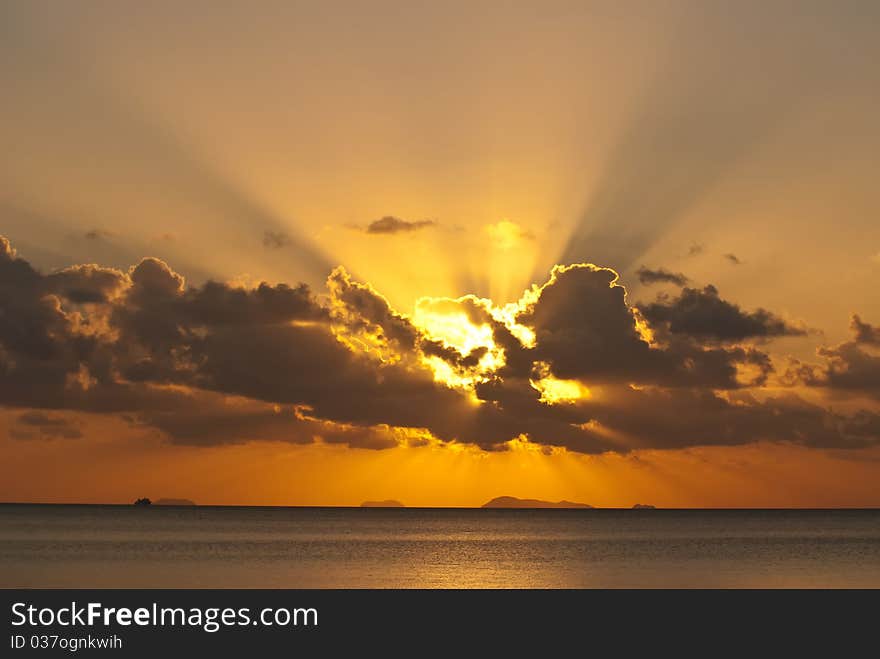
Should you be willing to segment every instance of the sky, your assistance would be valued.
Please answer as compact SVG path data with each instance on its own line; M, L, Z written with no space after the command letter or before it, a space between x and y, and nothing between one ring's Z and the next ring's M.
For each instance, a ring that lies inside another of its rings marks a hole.
M187 498L206 504L356 505L365 500L397 499L409 505L474 506L501 495L627 507L639 502L672 507L880 506L880 223L880 130L880 8L875 2L192 2L7 1L0 5L0 142L0 501L127 502L141 496Z

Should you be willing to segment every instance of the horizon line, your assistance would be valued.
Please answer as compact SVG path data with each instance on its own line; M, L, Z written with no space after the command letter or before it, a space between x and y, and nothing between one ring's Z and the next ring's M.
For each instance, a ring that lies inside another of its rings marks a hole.
M645 511L649 512L664 511L841 511L848 510L857 511L880 510L880 504L872 506L791 506L786 507L772 506L732 507L665 507L656 505L646 508L604 506L574 507L488 507L483 505L473 506L389 506L337 505L332 504L318 505L296 504L158 504L153 503L150 507L161 508L259 508L304 509L413 510L476 510L509 511L523 510L560 511ZM0 506L109 506L131 508L142 508L147 506L137 506L133 503L58 502L0 501Z

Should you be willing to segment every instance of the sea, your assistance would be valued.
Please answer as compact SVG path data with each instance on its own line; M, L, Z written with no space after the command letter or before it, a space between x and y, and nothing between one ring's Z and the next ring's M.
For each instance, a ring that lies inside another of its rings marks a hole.
M880 510L641 510L585 509L574 510L254 507L0 504L0 587L53 588L753 588L880 588Z

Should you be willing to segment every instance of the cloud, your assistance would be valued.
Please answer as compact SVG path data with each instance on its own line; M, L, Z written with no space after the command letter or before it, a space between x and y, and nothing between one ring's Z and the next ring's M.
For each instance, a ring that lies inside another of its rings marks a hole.
M880 345L880 327L873 326L862 321L859 315L853 314L851 318L851 329L854 334L854 339L856 343L861 343L875 345Z
M29 407L31 402L51 402L53 406L63 407L65 387L69 378L76 378L83 364L101 365L98 335L106 329L108 305L97 305L91 310L80 308L84 302L108 302L112 292L125 286L125 275L119 271L95 266L78 266L44 276L32 268L28 262L20 258L5 238L0 237L0 402L16 406Z
M628 304L615 271L589 264L555 267L547 283L530 288L517 303L500 308L476 296L420 299L412 317L397 311L378 291L339 268L330 273L324 297L304 285L266 284L244 287L213 281L192 287L164 261L147 257L125 271L84 264L43 275L16 254L6 239L0 241L0 405L22 411L9 432L14 437L75 438L80 429L63 411L119 415L141 429L151 429L171 442L203 446L251 441L325 442L372 449L429 442L471 444L487 450L503 450L513 440L586 453L767 441L793 442L806 446L854 448L878 443L878 417L871 409L843 415L792 396L772 397L763 389L774 369L769 355L753 347L707 344L705 333L673 331L671 321L651 319ZM720 308L737 311L726 322L775 327L773 314L746 313L724 301ZM554 399L544 394L554 382L576 394ZM715 328L710 339L744 333Z
M665 345L652 344L652 333L641 314L626 303L626 289L618 283L617 273L610 269L583 265L555 266L548 282L538 290L534 300L516 317L519 322L534 329L536 338L532 359L548 363L555 376L566 379L582 379L588 382L634 383L668 386L697 386L717 388L736 388L742 386L737 373L745 367L757 367L759 380L764 379L771 369L769 357L755 349L705 347L673 334Z
M737 445L743 443L742 438L749 437L754 441L787 442L815 448L860 448L877 444L880 416L865 411L849 416L835 414L817 405L809 403L793 395L770 397L760 401L748 394L724 397L710 391L685 389L681 390L631 389L622 392L618 403L599 411L597 418L600 428L613 434L622 445L632 448L681 448L700 445Z
M16 439L53 439L57 438L68 439L80 439L83 435L78 422L59 416L47 414L41 411L34 410L20 414L16 420L17 426L11 430L12 437Z
M119 271L114 269L101 267L94 264L72 266L52 273L45 278L47 289L74 303L105 303L121 291L125 283L125 276Z
M880 398L880 357L863 349L856 342L848 342L829 348L820 348L817 353L826 360L821 373L809 379L808 384L823 386L836 390L853 391Z
M702 289L684 288L677 297L671 298L661 296L653 303L637 305L642 314L654 327L661 327L673 334L685 335L702 340L729 341L741 341L749 339L763 339L782 336L806 336L806 329L789 323L771 312L761 308L750 312L744 311L737 305L722 299L714 286L708 285Z
M102 229L97 228L86 231L83 235L87 240L97 241L101 240L105 240L110 238L114 235L110 232Z
M866 396L880 400L880 355L877 350L880 345L880 332L877 327L862 321L858 315L852 314L850 328L854 339L829 347L820 347L816 353L823 361L819 363L806 363L793 359L780 379L782 383L791 386L799 385L829 389L834 396L853 395Z
M365 231L369 234L392 234L412 232L426 228L436 226L436 221L431 220L408 221L392 216L385 216L370 223Z
M652 270L642 265L637 272L638 280L644 285L651 285L657 283L670 283L681 287L687 284L689 280L684 274L671 272L662 268Z
M735 254L731 253L727 253L723 255L723 258L733 265L740 265L743 263Z
M266 230L263 235L263 246L272 249L280 249L289 246L292 242L290 236L283 232Z
M697 256L703 253L705 248L704 245L697 243L693 243L688 250L688 256L691 257Z

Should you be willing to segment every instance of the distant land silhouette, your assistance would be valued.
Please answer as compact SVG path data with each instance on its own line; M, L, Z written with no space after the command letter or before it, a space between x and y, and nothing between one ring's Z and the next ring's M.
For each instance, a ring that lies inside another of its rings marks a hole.
M632 508L632 509L637 510L651 510L655 509L655 505L636 503Z
M194 506L197 504L193 501L188 499L182 498L161 498L154 502L154 505L163 506Z
M553 508L562 508L560 509L573 508L587 509L594 507L588 504L566 501L553 502L534 499L522 499L510 496L501 496L493 499L483 505L482 508Z
M401 508L406 506L398 500L390 500L372 501L365 501L361 503L361 507L376 508Z
M148 506L152 505L163 506L194 506L197 504L190 499L176 498L160 498L154 502L147 497L135 499L133 506Z

